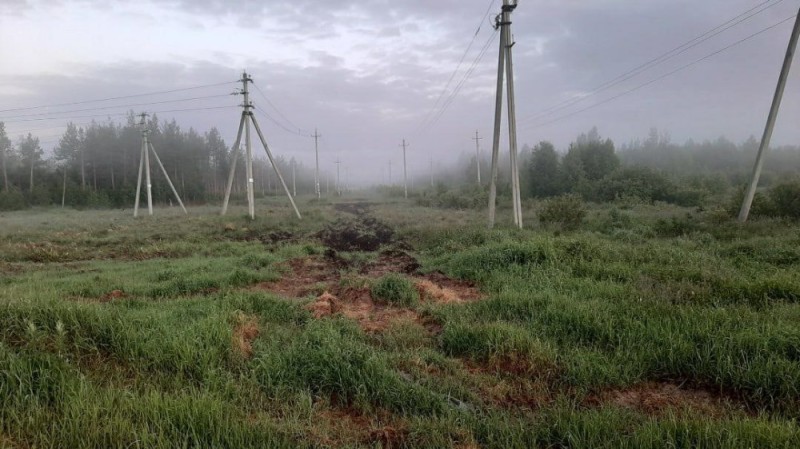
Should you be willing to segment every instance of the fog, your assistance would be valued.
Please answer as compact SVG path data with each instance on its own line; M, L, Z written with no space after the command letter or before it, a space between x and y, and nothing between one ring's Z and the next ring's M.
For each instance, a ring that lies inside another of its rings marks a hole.
M243 69L249 71L265 97L254 91L253 102L281 127L260 112L257 116L275 153L313 166L315 142L306 135L318 127L322 168L335 173L335 160L341 160L353 186L381 182L388 178L388 164L393 163L395 181L402 175L401 139L409 140L408 165L418 180L428 174L431 161L439 168L473 155L475 130L483 135L483 152L489 147L493 116L497 39L444 112L433 108L471 40L476 37L449 89L457 85L493 32L491 23L500 6L495 1L488 18L483 19L488 0L399 1L310 0L290 2L231 2L220 0L109 1L1 0L0 11L0 117L12 141L29 132L39 138L46 152L53 150L69 121L83 124L110 119L124 122L127 110L161 112L159 116L203 133L216 126L229 146L234 141L242 97L231 96ZM737 144L762 133L791 29L791 20L677 73L583 112L572 113L612 98L744 39L797 13L798 1L770 1L767 9L714 38L608 90L555 113L529 118L534 114L591 91L605 83L764 2L735 0L601 0L521 0L513 24L520 146L549 139L562 152L577 135L597 125L601 134L621 144L645 137L652 127L668 132L674 142L714 140L723 135ZM795 68L772 142L776 146L800 144L800 69ZM85 101L229 82L227 84L165 94L89 103ZM66 103L70 105L24 110L13 109ZM441 114L441 119L425 127L426 118Z

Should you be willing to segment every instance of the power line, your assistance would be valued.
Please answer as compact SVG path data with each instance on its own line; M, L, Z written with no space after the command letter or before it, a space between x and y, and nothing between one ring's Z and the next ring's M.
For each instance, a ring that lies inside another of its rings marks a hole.
M46 112L4 117L0 118L0 122L7 119L13 119L35 117L57 114L68 114L84 112L89 112L103 110L133 107L149 106L174 103L194 101L224 97L230 96L230 94L223 94L221 95L213 95L181 99L161 101L157 102L131 104L121 105L107 106L83 109L52 112Z
M783 2L785 0L778 0L774 3L768 4L775 0L768 0L744 12L714 28L676 47L669 51L634 68L596 87L588 93L579 97L566 100L551 107L525 117L521 120L531 120L547 116L581 102L633 78L648 70L653 68L690 50L765 11Z
M438 121L448 109L466 83L470 78L485 55L497 34L497 29L490 36L473 62L470 67L445 101L442 107L432 120L422 127L421 131L425 131L438 122Z
M299 130L295 131L289 128L275 119L268 113L262 108L256 106L252 106L256 111L261 113L264 117L273 123L280 128L288 133L302 137L313 137L312 135L303 133Z
M142 97L167 94L199 89L222 86L236 83L232 81L218 83L175 89L138 94L122 96L91 100L79 101L75 102L28 107L0 110L0 113L7 112L11 112L31 110L52 107L58 107L79 105L100 102Z
M787 22L794 19L798 16L796 14L777 23L737 41L725 47L658 77L607 99L584 108L545 122L525 127L527 129L536 129L565 119L605 104L646 87L713 57L750 40Z
M10 121L4 123L10 123L33 122L40 121L63 120L81 119L86 118L110 117L127 116L129 112L120 112L122 113L99 114L78 116L66 117L48 117L24 119ZM201 108L179 109L160 111L152 111L153 114L160 113L189 112L199 111L214 110L236 107L231 105L232 106L225 106Z
M497 0L490 0L488 8L482 17L478 26L470 42L461 57L455 69L442 90L433 106L426 116L422 123L421 127L424 127L426 122L430 119L432 115L436 110L438 106L464 62L468 54L475 42L483 26L483 23L490 13L492 8Z
M297 129L299 133L304 130L296 125L283 114L268 98L255 82L251 83L256 89L259 94L271 108L293 128Z

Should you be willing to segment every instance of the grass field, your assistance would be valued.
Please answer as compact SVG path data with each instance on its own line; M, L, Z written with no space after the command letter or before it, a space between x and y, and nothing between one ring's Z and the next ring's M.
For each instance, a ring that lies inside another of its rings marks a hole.
M38 210L0 214L0 448L249 448L253 447L658 448L800 448L800 224L767 219L740 226L712 212L653 206L593 206L585 223L574 233L539 226L528 206L530 230L513 230L507 221L488 232L483 212L425 209L408 203L349 198L336 203L301 201L305 219L296 221L283 201L263 200L253 223L236 207L228 217L219 217L217 208L192 208L188 219L172 209L156 209L156 217L134 220L128 211Z

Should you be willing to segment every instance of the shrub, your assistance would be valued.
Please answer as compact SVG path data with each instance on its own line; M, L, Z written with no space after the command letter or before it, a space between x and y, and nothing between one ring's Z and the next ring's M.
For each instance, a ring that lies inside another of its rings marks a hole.
M544 224L559 224L563 230L573 230L578 228L582 223L587 213L583 202L578 195L570 194L565 195L546 201L539 215L540 222Z
M779 217L800 218L800 180L796 180L791 182L780 184L772 188L768 193L768 197L771 215Z
M394 274L388 274L377 280L373 284L371 288L371 292L373 299L386 302L394 305L407 307L412 306L417 303L419 299L419 295L412 282L402 275Z
M23 194L19 190L13 189L0 191L0 211L8 211L21 210L27 207Z

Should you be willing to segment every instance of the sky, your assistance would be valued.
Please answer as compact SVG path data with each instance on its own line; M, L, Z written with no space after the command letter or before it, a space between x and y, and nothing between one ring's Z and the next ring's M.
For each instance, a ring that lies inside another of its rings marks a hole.
M315 141L307 135L319 129L321 168L334 171L337 158L353 177L365 183L386 180L389 162L402 167L401 140L406 138L409 170L422 176L432 162L438 167L475 152L475 132L479 131L482 155L490 153L497 75L498 39L492 25L503 0L299 0L291 2L237 0L0 0L0 116L12 139L29 132L40 137L46 150L55 146L68 121L83 125L93 120L122 120L125 111L150 112L203 132L216 126L231 145L238 126L241 97L232 95L244 69L255 79L252 99L258 110L257 117L274 153L313 165ZM723 135L736 142L762 134L800 0L521 0L511 19L519 146L550 140L562 152L576 136L594 127L620 145L646 136L652 127L668 133L675 142L713 140ZM800 67L794 67L773 138L774 145L800 145ZM619 77L756 7L753 16L705 41L632 76ZM505 121L501 151L508 152Z

